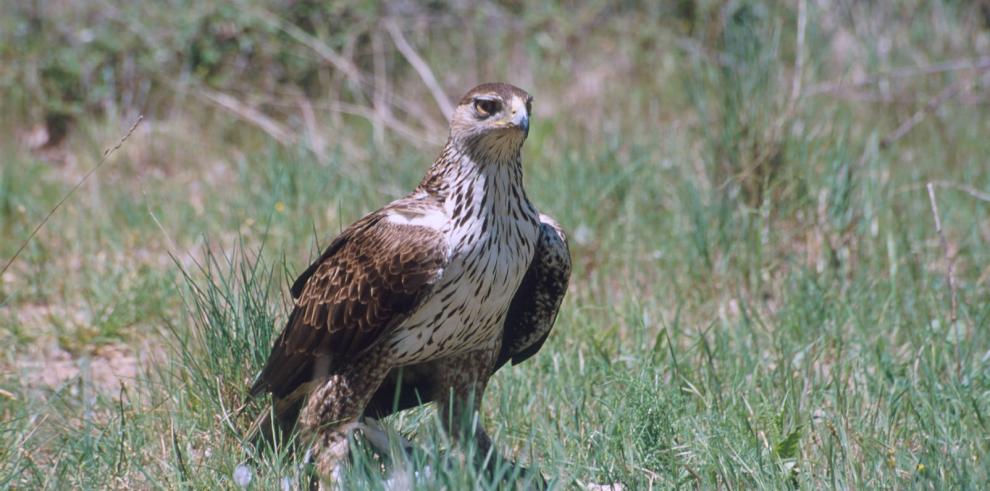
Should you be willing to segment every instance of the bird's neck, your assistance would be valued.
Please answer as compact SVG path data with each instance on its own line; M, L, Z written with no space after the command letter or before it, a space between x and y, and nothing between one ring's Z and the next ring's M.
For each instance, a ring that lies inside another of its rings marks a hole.
M451 213L451 218L456 222L493 215L527 216L532 207L527 200L523 186L521 156L520 150L484 153L471 151L449 142L420 185L419 189L439 198Z

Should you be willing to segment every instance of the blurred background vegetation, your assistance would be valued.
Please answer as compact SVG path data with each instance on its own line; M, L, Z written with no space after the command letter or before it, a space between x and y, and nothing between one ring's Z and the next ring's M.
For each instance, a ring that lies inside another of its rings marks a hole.
M655 2L231 1L10 0L0 14L0 256L5 263L48 212L143 115L133 134L57 213L0 281L0 487L231 487L234 466L250 459L262 489L295 475L296 457L254 449L238 432L251 415L232 416L286 312L285 285L340 228L413 187L446 140L445 107L478 82L512 82L534 94L534 124L524 154L529 196L569 230L576 267L567 301L547 348L530 363L501 372L489 390L486 418L502 448L535 462L562 488L619 482L627 487L978 487L990 478L990 335L990 218L990 2L982 1L671 0ZM497 486L454 465L423 487ZM428 411L389 420L390 428L414 434ZM931 183L946 240L936 234L927 183ZM371 463L351 482L378 486ZM416 434L426 448L442 446L442 437Z

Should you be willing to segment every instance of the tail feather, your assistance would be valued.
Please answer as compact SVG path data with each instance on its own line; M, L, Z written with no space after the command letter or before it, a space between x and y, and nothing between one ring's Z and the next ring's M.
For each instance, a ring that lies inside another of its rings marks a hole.
M275 398L272 405L255 419L249 428L247 435L247 441L263 441L280 445L288 442L296 425L305 398L299 397L289 398Z

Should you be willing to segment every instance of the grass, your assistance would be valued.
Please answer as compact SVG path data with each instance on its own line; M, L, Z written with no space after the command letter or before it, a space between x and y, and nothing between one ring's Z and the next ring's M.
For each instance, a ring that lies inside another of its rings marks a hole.
M619 482L626 488L983 488L990 480L990 259L988 218L990 182L986 69L925 70L944 61L979 59L990 39L980 8L949 1L843 5L827 11L808 1L804 46L798 41L799 9L782 2L750 2L604 7L531 6L516 17L499 8L427 13L400 25L452 95L465 90L476 78L513 80L535 94L535 121L524 154L528 195L569 230L575 265L571 285L553 334L537 357L499 372L487 390L481 417L501 452L538 467L558 490ZM251 17L237 39L266 43L260 53L292 52L290 73L306 72L304 86L253 87L236 69L277 70L281 55L240 58L227 40L210 67L183 72L165 48L169 24L147 25L128 7L105 19L93 12L98 39L128 24L124 54L79 61L80 84L116 79L119 89L74 105L70 137L53 150L32 151L15 138L0 139L0 257L9 258L46 212L133 122L122 95L140 86L124 80L127 55L155 82L142 107L146 119L113 158L67 202L0 281L0 462L0 488L236 488L235 468L248 466L255 490L297 485L306 478L301 454L251 445L243 436L261 404L236 412L288 310L287 286L339 229L413 187L439 150L374 119L331 109L365 100L334 83L335 71L297 37L270 35ZM377 12L354 9L354 34L328 35L324 18L304 15L316 42L349 53L358 68L372 74L380 50L392 94L423 105L420 112L394 110L397 121L442 140L442 124L428 92L377 24ZM411 457L392 456L419 489L500 487L452 452L431 407L396 414L383 425L417 444ZM19 89L0 99L9 114L3 135L20 135L38 119L25 84L40 48L13 65ZM196 96L208 89L236 95L303 137L281 142L244 117L220 110ZM379 459L360 442L345 480L352 488L385 488ZM936 197L957 284L958 314L953 325L945 260L925 186L936 181ZM214 34L211 9L196 6L177 19ZM885 146L880 143L919 110L925 117L904 137ZM142 45L166 51L160 70L142 62ZM953 82L963 89L931 111L925 104ZM798 52L804 59L798 97L791 97ZM306 124L301 100L311 102L316 124ZM474 26L448 42L449 25ZM277 6L246 1L245 14Z

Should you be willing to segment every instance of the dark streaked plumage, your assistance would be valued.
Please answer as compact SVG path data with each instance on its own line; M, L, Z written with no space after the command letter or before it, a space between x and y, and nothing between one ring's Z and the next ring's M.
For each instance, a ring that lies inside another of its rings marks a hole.
M514 365L522 362L534 355L542 346L548 337L555 320L567 288L570 272L570 257L565 234L557 222L547 216L541 216L541 232L534 258L511 303L504 326L504 334L499 355L495 364L495 371L511 359Z
M311 445L318 472L329 479L347 452L347 436L363 413L380 416L428 401L453 399L452 403L439 405L445 421L456 426L469 401L479 404L488 378L510 359L516 364L535 354L547 338L566 289L571 264L564 234L552 218L536 213L522 186L521 147L528 133L531 96L508 84L484 84L473 89L461 100L452 116L449 141L417 190L350 225L298 279L290 290L297 303L251 391L251 396L272 392L279 424L286 429L297 426ZM478 443L486 448L490 443L486 434L478 427Z

